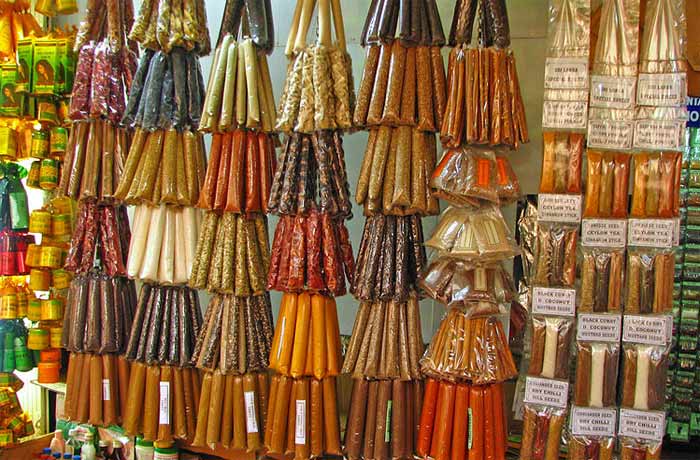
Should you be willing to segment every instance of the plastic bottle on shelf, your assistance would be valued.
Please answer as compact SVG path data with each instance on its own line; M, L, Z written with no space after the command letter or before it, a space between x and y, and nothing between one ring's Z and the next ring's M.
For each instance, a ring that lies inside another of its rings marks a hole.
M154 460L179 460L179 453L178 449L174 446L172 442L164 442L162 443L156 442L154 452Z
M78 450L78 445L76 439L75 440L76 433L75 429L70 429L68 433L68 440L66 441L66 445L63 453L69 455L68 460L72 460L72 456L75 455Z
M80 456L81 460L96 460L96 449L94 445L94 441L92 433L87 433L85 437L85 442L82 446L80 452Z
M66 444L63 436L63 432L60 430L56 430L50 444L51 453L55 456L55 454L59 454L59 459L63 454L65 450L65 446Z
M146 441L141 438L136 438L135 449L135 460L153 460L155 451L154 450L153 442L149 441Z

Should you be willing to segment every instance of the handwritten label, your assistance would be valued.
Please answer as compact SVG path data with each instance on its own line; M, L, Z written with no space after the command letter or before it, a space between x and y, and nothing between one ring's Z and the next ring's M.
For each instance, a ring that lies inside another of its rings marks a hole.
M684 105L686 103L687 91L687 77L685 73L675 73L653 74L643 73L638 76L637 99L637 104L643 106L657 106L672 107Z
M254 392L248 391L244 393L244 397L246 416L246 423L247 433L258 433L258 426L256 413L255 400L255 396Z
M587 146L593 148L597 148L619 150L628 150L632 148L634 139L635 122L630 121L592 120L590 120L588 126L588 135Z
M614 77L595 75L591 77L590 104L591 107L596 107L616 109L633 109L635 102L636 77Z
M578 223L581 219L581 205L582 199L581 195L545 194L540 194L538 197L538 219L541 221Z
M663 248L671 248L677 240L678 227L675 219L629 219L628 224L628 245L635 246Z
M617 342L620 340L622 325L622 320L620 315L593 314L579 314L578 319L577 336L577 340L582 341Z
M170 382L165 382L161 381L159 387L159 425L170 425Z
M593 247L601 247L624 248L627 240L627 221L623 219L583 219L582 224L582 245Z
M557 129L585 129L588 115L588 106L587 101L545 101L543 104L543 113L542 124L544 128Z
M583 89L587 88L589 79L588 72L588 58L547 58L545 65L545 89Z
M613 408L597 408L579 407L575 406L572 408L571 423L571 431L574 436L594 436L611 437L615 435L616 422L617 416L617 410Z
M666 150L673 150L678 151L683 149L685 136L685 121L673 120L653 120L646 119L642 120L637 120L635 127L634 142L634 147L641 149Z
M534 287L532 298L532 310L534 314L571 316L575 316L576 302L576 289Z
M622 340L625 342L631 342L652 345L665 345L671 340L673 323L671 315L653 316L625 315Z
M569 384L565 381L553 380L536 377L526 377L525 399L525 403L540 404L563 408L567 407L568 388Z
M111 397L111 387L110 380L108 379L103 379L102 381L103 393L103 401L110 401Z
M295 444L300 445L304 445L306 442L306 400L296 400L296 406L295 429Z
M663 439L665 431L665 413L660 411L643 411L621 408L620 413L619 428L618 435L661 442Z

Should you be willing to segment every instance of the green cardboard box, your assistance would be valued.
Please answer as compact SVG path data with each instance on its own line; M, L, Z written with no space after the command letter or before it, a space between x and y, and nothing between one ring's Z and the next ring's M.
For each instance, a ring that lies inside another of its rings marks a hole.
M16 81L16 91L19 93L28 93L32 91L32 79L33 57L33 38L25 38L18 41L17 45L18 65Z
M48 95L57 94L57 79L59 71L59 61L58 48L59 40L51 39L44 39L34 41L34 62L32 75L33 81L33 94Z
M16 86L17 70L17 65L13 64L3 64L0 68L0 116L17 117L20 112L21 95L17 94Z

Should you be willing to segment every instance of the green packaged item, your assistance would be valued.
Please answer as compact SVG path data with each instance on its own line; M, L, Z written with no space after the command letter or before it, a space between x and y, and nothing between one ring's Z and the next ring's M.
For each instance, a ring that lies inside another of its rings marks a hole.
M40 179L41 161L35 159L31 164L26 183L28 187L35 188L40 188Z
M15 131L11 127L7 126L0 126L0 155L11 159L15 159L17 155L17 147Z
M685 263L683 270L683 281L700 281L700 263Z
M680 370L675 372L673 383L674 387L686 388L691 392L690 397L692 400L692 390L695 383L695 372L689 371L684 371Z
M60 126L56 126L51 129L50 136L50 152L53 154L60 154L65 152L67 144L68 132L66 128Z
M678 353L678 369L686 371L690 371L694 372L696 365L696 355L694 354Z
M17 65L13 64L3 64L0 68L0 86L1 90L0 95L0 116L15 117L19 116L20 110L20 98L16 91Z
M693 412L692 414L691 412L690 423L690 433L692 436L696 436L700 435L700 412Z
M667 433L670 439L675 442L689 442L690 438L690 427L689 423L679 422L673 419L669 421L667 428Z
M16 80L16 89L17 93L28 93L32 91L33 50L33 37L20 39L17 43L18 66Z
M54 102L46 100L48 101L38 101L38 121L39 121L45 124L55 125L58 124L58 118L56 106Z
M700 300L700 282L684 282L682 286L682 295L684 300Z
M13 372L16 367L15 361L14 344L14 340L15 336L13 331L6 331L4 339L3 355L2 370L4 372Z
M49 132L42 130L32 130L32 136L30 156L34 158L48 158L50 153L50 149Z
M39 39L34 42L34 60L32 76L33 82L33 94L48 95L57 94L56 88L57 84L56 79L59 61L58 60L58 45L59 40L51 39Z
M4 172L0 180L0 230L8 228L17 231L27 231L28 227L29 215L27 201L27 194L21 182L22 178L26 177L26 171L22 166L15 163L5 163L0 165L0 171Z
M26 345L24 338L20 337L16 337L14 341L14 345L15 361L16 369L21 372L25 372L30 370L34 367L34 363L31 354Z

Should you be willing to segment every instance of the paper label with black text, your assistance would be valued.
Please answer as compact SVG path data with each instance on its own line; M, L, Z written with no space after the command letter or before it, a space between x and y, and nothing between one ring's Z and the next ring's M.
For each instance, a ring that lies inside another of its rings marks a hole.
M300 445L306 444L306 400L296 400L296 406L295 429L295 444Z
M627 221L624 219L588 219L584 218L582 221L582 245L592 247L624 248L627 241Z
M587 146L591 148L596 148L618 150L629 150L633 147L635 125L634 121L590 120L588 125L587 138Z
M566 316L575 316L576 308L576 289L556 288L534 287L532 292L532 312L536 314Z
M110 401L111 397L111 387L110 380L108 379L103 379L102 381L103 393L103 401Z
M682 151L685 143L685 121L673 120L659 120L643 119L637 121L635 126L634 143L634 147L639 149L662 150L669 150Z
M622 326L622 320L620 315L612 315L588 313L578 314L577 340L582 341L611 342L619 342L621 336Z
M642 73L638 75L637 96L637 104L641 106L670 107L685 105L687 96L687 77L685 73L670 73L656 74Z
M584 89L588 87L589 78L588 73L589 63L587 58L547 58L545 65L545 89Z
M543 106L543 115L542 122L543 128L556 129L578 129L583 130L586 128L588 115L588 105L587 101L544 101Z
M161 381L159 388L159 425L170 425L170 382Z
M615 432L617 417L617 410L614 408L594 408L573 406L572 410L571 419L571 431L574 436L592 436L611 437L615 436Z
M525 403L536 404L540 404L563 408L567 407L568 388L569 384L565 381L547 379L536 377L526 377L525 399Z
M661 442L663 439L665 431L665 413L660 411L644 411L622 408L620 410L619 428L618 435L623 436Z
M616 109L631 109L635 106L636 92L636 84L637 82L635 77L615 77L595 75L591 77L590 104L591 107L596 107Z
M571 223L579 223L581 219L581 205L582 199L581 195L551 194L538 194L538 219L541 221Z
M258 433L258 428L257 417L255 403L255 396L254 392L250 391L244 392L244 397L246 416L246 425L247 433Z
M627 342L638 343L652 345L665 345L671 340L673 323L671 315L652 316L630 315L625 315L624 318L622 341Z
M676 219L628 219L628 240L627 242L629 246L635 246L661 248L671 248L677 240L678 227Z

